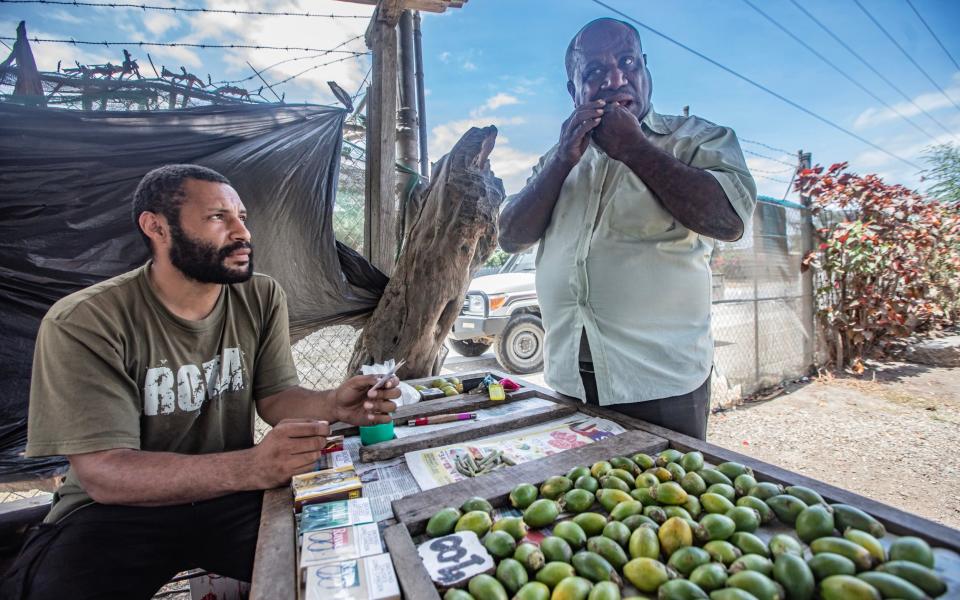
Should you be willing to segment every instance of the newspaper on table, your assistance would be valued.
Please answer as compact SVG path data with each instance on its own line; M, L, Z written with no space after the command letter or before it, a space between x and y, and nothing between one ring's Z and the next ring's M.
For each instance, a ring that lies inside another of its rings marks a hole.
M393 517L391 504L393 500L421 492L420 488L408 467L404 457L370 463L362 463L359 456L360 442L359 437L353 436L344 439L344 450L349 452L353 461L354 469L362 483L363 497L369 500L373 514L374 521L379 522Z
M499 406L490 407L472 411L476 413L476 420L480 421L493 418L508 416L520 412L555 405L553 401L541 398L532 398L511 402L506 402ZM462 420L456 422L418 426L396 426L394 430L398 439L422 434L431 433L449 428L461 427L465 424Z
M590 417L578 413L568 417L497 435L459 443L407 453L404 458L412 476L423 491L467 479L456 469L455 460L458 455L469 453L476 457L498 450L517 464L545 457L570 449L580 447L625 432L624 428L613 422L599 417Z

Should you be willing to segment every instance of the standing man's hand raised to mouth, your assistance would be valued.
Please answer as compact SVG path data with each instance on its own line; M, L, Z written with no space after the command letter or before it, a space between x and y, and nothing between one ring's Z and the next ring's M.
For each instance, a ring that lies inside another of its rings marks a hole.
M645 144L649 145L642 131L640 122L635 115L619 102L614 102L606 105L599 125L593 130L592 135L595 142L608 156L625 163L630 151L636 149L638 145Z
M600 125L606 104L604 100L596 100L576 107L570 116L562 125L557 156L569 169L578 163L589 144L591 132Z

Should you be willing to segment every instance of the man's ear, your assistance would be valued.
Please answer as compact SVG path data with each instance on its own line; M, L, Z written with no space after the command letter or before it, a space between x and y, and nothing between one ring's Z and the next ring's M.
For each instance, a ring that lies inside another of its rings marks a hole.
M568 80L567 84L567 88L568 92L573 100L575 104L576 102L576 89L572 81Z
M166 218L162 215L155 213L146 211L141 213L138 219L138 224L145 235L152 241L155 248L163 245L169 243L170 233L169 227Z

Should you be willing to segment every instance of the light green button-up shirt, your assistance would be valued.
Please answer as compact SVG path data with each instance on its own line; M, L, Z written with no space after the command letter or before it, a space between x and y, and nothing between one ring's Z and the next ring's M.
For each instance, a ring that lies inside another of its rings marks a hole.
M689 393L704 383L712 367L713 345L710 326L711 288L709 258L715 241L687 229L668 213L652 191L625 164L609 157L592 143L566 179L538 250L536 284L545 330L545 383L565 394L583 399L585 395L579 372L580 336L585 330L594 364L599 402L605 405L651 400ZM693 167L704 169L717 179L743 223L749 223L756 203L756 186L748 170L734 132L696 117L658 115L651 110L642 122L644 134L657 147ZM553 147L534 168L532 180L556 151Z

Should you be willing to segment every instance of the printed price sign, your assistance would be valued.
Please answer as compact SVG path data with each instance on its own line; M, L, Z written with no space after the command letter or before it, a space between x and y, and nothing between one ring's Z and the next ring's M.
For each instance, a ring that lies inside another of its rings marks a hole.
M454 587L469 580L473 576L493 570L495 566L493 559L483 546L475 533L471 531L463 531L424 542L418 548L418 553L433 581L443 587Z

